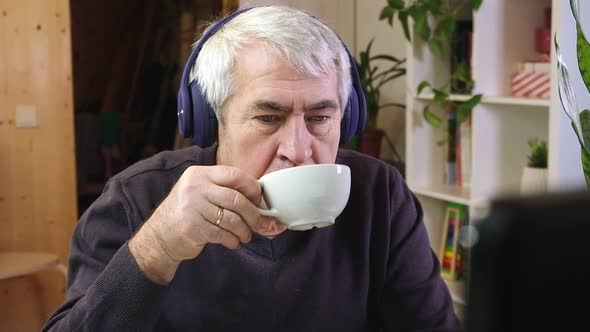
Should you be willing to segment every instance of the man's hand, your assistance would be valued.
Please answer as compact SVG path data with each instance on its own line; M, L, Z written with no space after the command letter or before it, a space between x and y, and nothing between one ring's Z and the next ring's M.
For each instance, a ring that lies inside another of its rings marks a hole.
M130 250L140 268L151 281L166 285L171 281L180 262L198 256L208 242L220 244L230 249L235 249L242 243L250 242L252 231L263 229L269 221L261 216L257 208L261 200L261 187L255 179L236 168L224 166L192 166L186 170L168 195L129 243ZM215 222L222 213L222 218L216 226Z

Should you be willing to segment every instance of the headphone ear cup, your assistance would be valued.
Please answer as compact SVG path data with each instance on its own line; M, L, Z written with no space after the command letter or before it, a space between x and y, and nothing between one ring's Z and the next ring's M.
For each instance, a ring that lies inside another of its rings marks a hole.
M350 105L352 106L351 113L354 114L354 119L350 119L354 121L354 126L353 130L350 134L350 137L361 134L365 128L367 115L366 99L361 84L360 76L358 72L358 68L355 60L349 52L350 62L352 83L352 87L350 95L349 100Z
M357 101L357 112L356 110L357 118L357 124L355 132L350 136L358 135L362 134L366 126L367 116L366 99L361 87L360 93L355 100ZM359 90L354 89L355 93L358 93Z
M214 110L207 101L203 94L199 85L195 80L190 86L192 100L193 120L192 142L200 147L205 148L214 144L217 138L217 119Z
M236 16L255 7L250 7L236 11L220 20L206 30L193 49L184 67L181 79L178 97L177 112L180 133L185 137L192 137L193 143L203 148L211 146L217 140L217 119L213 110L202 94L200 86L197 82L189 82L191 70L205 42L228 22Z
M193 115L192 104L190 94L189 87L181 82L177 98L177 112L178 126L181 136L186 138L191 137L193 130Z
M356 93L355 89L352 89L349 96L348 100L347 105L344 111L343 116L341 123L340 145L345 145L355 134L357 129L358 121L358 97Z
M350 92L345 112L341 124L341 128L340 145L344 145L355 135L360 135L363 131L365 127L367 113L365 96L361 84L356 61L344 43L342 43L349 57L350 63L350 71L352 88Z

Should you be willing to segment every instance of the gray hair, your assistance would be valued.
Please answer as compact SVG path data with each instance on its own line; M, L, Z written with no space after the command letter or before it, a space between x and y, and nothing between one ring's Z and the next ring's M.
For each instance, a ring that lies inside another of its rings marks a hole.
M296 68L303 75L315 77L335 70L338 78L338 93L342 110L346 105L351 89L350 60L343 43L332 29L323 22L302 11L283 6L264 6L254 8L236 16L206 41L190 73L191 82L196 79L206 99L213 108L218 119L220 119L224 103L236 89L236 80L233 74L233 66L243 46L254 41L260 41L270 53L284 58Z

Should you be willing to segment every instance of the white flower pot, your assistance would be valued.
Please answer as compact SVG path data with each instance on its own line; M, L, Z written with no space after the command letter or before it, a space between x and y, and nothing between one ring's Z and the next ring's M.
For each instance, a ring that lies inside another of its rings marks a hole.
M534 168L526 167L523 169L523 173L521 181L521 193L528 194L543 193L547 191L548 175L546 168Z

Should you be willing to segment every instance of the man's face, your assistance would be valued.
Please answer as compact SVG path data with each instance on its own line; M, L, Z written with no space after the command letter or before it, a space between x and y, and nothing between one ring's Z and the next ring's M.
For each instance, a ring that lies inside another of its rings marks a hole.
M268 54L261 45L253 44L242 49L235 66L237 88L234 94L227 100L219 129L218 163L238 167L257 179L270 172L294 166L335 162L340 135L341 106L339 102L337 74L333 72L316 77L306 77L301 75L287 62L278 57Z
M226 102L219 129L218 163L239 168L257 179L270 172L294 166L335 162L340 136L341 106L339 102L337 74L333 72L317 77L306 77L301 75L287 62L278 57L269 54L259 45L253 44L242 49L235 66L237 89ZM265 229L256 231L268 237L273 237L286 230L286 226L272 220Z

